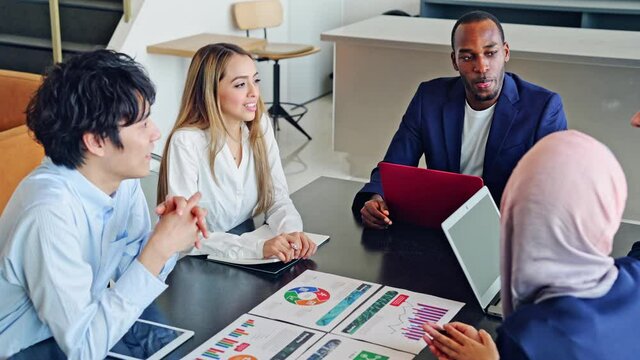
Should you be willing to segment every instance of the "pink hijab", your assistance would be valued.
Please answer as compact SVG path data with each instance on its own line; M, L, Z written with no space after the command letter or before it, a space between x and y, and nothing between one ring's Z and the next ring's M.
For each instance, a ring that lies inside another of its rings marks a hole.
M591 137L578 131L570 130L551 134L539 141L519 162L508 181L501 203L501 250L502 302L504 316L508 315L521 304L537 303L550 298L562 296L573 296L583 298L596 298L607 294L617 277L618 271L610 255L614 236L619 226L625 205L627 193L627 186L622 168L608 148Z

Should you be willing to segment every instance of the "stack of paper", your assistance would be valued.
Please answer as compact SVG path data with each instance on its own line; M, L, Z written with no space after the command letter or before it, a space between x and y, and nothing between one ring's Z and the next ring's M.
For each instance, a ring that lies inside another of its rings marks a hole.
M315 271L307 270L284 287L203 344L184 358L191 359L219 359L242 360L271 359L305 359L310 360L339 359L369 360L410 359L426 346L422 324L428 321L444 324L450 321L462 307L463 303L368 282Z

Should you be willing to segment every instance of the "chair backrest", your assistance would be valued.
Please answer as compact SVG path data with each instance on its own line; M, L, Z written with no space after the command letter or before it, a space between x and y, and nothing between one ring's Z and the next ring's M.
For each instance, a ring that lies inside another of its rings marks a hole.
M264 29L278 26L282 24L283 18L283 9L279 0L258 0L254 1L246 1L235 3L233 6L233 11L235 22L239 29L244 30Z
M43 148L33 140L25 124L26 118L25 110L29 101L42 82L42 78L40 75L4 70L0 70L0 208L1 213L19 182L40 163L45 154Z
M27 175L40 164L44 155L44 150L41 145L34 142L25 124L11 129L0 132L0 174L0 215L15 189L22 180Z
M21 125L25 123L25 111L30 100L33 94L38 88L41 83L42 79L41 75L5 70L0 70L0 131L4 131Z

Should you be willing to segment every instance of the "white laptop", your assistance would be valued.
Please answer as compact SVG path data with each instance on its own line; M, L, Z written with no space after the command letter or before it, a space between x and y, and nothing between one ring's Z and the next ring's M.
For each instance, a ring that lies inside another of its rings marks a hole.
M482 309L489 315L502 317L502 310L499 301L500 285L500 213L485 185L442 223L442 228L461 266Z

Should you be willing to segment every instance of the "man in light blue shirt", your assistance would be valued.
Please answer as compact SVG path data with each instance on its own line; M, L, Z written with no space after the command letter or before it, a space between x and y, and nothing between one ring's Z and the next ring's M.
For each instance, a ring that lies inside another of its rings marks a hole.
M0 218L0 358L4 358L51 336L70 359L103 359L111 347L121 338L143 311L166 287L164 280L175 264L177 252L197 244L199 229L203 229L204 210L197 207L198 193L187 201L183 198L171 198L157 209L163 216L153 232L146 204L138 178L148 175L151 150L161 133L149 118L149 109L155 98L155 90L144 70L127 55L102 50L80 55L52 68L27 109L27 125L45 149L46 157L42 164L20 183Z

